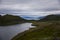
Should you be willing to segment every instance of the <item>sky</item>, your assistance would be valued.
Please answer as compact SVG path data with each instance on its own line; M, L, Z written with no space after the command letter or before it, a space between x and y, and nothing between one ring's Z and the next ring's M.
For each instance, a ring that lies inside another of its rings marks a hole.
M60 14L60 0L0 0L0 14L6 14L19 15L34 15L43 16L53 14Z

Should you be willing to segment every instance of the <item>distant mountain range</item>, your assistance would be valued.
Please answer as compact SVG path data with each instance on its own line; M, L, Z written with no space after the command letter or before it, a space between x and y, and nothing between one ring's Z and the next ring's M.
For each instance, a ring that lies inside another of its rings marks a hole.
M58 16L60 16L60 14L53 14L51 15L44 16L34 15L18 15L21 17L27 20L48 20L49 18L49 20L54 19L54 16L58 18L55 19L59 19ZM4 14L5 13L0 13L0 14ZM17 16L17 15L16 14L16 16ZM45 19L43 19L43 18L44 18Z
M40 16L32 15L25 15L21 16L21 17L28 20L39 20L43 18L44 18L44 16Z

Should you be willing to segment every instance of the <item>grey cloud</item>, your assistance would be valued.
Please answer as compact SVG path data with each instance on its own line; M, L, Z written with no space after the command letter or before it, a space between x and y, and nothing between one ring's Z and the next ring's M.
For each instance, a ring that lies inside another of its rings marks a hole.
M39 13L36 12L48 12L48 11L51 11L52 12L52 11L59 11L60 10L60 0L2 0L1 4L0 4L0 12L7 12L8 13L10 12L10 13L15 13L16 12L16 13L25 14L24 12L28 12L26 14L31 14L32 15L32 13L35 14L39 15ZM20 12L23 12L23 13L20 13ZM45 13L45 14L47 14ZM3 9L3 10L2 10ZM41 14L41 13L40 14Z
M30 4L32 0L2 0L2 3L8 4L6 3L11 4L22 4L29 3L30 1Z
M60 8L47 8L45 9L34 9L34 11L42 11L44 12L47 11L45 12L50 11L59 11L60 9Z

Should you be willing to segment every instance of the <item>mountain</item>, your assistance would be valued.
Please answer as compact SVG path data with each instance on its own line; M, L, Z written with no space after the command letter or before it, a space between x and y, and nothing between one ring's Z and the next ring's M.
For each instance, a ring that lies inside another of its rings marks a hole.
M22 15L21 17L27 20L38 20L43 18L43 16L31 15Z
M3 25L1 26L6 25L11 25L21 23L25 21L26 20L18 16L10 15L6 14L8 15L1 16L0 14L0 25Z
M58 15L55 14L46 16L42 19L39 20L41 21L59 21L60 19L60 15L56 14Z

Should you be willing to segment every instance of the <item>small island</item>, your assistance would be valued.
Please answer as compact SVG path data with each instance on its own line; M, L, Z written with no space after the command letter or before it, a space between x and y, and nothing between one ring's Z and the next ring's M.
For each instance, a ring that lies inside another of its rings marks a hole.
M33 21L32 23L34 24L31 24L37 27L33 28L32 28L28 30L18 34L18 35L11 39L12 40L60 40L60 15L49 15L45 17L44 18L37 21Z
M21 17L12 15L7 14L3 16L0 15L0 26L5 26L18 24L25 22L26 20Z

